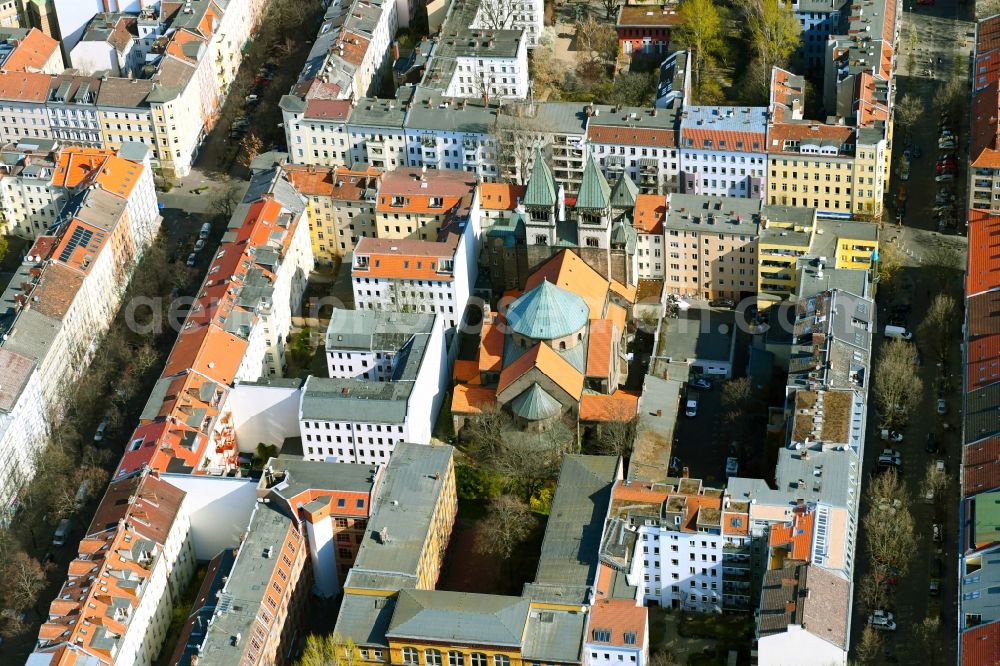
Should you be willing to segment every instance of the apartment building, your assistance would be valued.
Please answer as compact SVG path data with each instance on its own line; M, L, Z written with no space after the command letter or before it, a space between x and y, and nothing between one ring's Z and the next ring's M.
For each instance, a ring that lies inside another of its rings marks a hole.
M597 592L598 598L592 607L587 632L584 637L583 651L584 655L583 663L587 666L607 666L621 662L645 666L649 658L649 642L648 611L644 606L638 605L631 599L616 595L613 587L615 578L620 574L603 562L600 566Z
M664 231L669 201L666 196L654 194L637 194L635 201L631 221L637 233L637 246L638 279L666 280L666 273L664 267L666 263L665 236Z
M314 259L317 264L332 267L337 259L354 252L356 244L363 238L375 237L375 204L382 172L373 168L356 170L340 167L327 167L282 165L282 169L286 177L300 194L306 198L308 219Z
M738 300L757 293L757 243L762 203L757 198L707 196L686 194L673 194L670 199L670 205L664 226L666 248L664 263L668 280L665 286L672 294L684 294L707 299L726 298Z
M59 74L64 70L58 41L35 28L1 27L8 24L4 23L3 12L5 7L18 4L16 0L0 3L0 67L7 72L29 72L51 74Z
M41 139L52 138L45 103L48 98L51 75L29 72L0 72L0 139L4 144L15 143L22 138Z
M21 488L32 476L35 454L44 443L47 419L58 414L68 386L85 371L96 339L106 331L119 306L138 254L148 246L160 223L147 161L133 162L107 152L66 149L61 153L48 186L72 197L48 232L37 237L0 299L0 329L4 334L0 348L8 353L16 381L5 388L4 415L19 415L18 419L0 419L0 441L12 460L2 477L0 502L6 511L13 509ZM32 377L32 365L37 369L37 382Z
M103 12L93 17L87 25L79 42L70 50L69 59L74 68L82 72L92 72L107 71L111 76L127 78L131 75L137 75L145 62L143 51L137 46L138 34L138 16L113 12Z
M1000 147L996 138L1000 135L1000 126L997 119L997 110L1000 106L1000 68L995 64L1000 55L997 51L994 40L1000 33L1000 15L981 20L977 23L971 124L970 128L969 195L968 209L995 212L1000 206L1000 168Z
M767 181L766 165L767 107L686 106L681 112L680 131L680 193L710 196L725 196L758 199L763 198Z
M757 282L758 286L757 307L761 310L783 301L798 292L799 261L806 257L813 256L812 251L817 224L816 212L814 208L768 205L762 207L757 246Z
M385 464L401 442L428 444L445 394L448 368L441 320L436 316L396 313L387 315L341 310L331 321L327 334L327 356L332 378L309 377L302 389L298 417L305 459L364 464Z
M268 460L258 486L258 492L266 495L274 502L281 502L290 515L298 514L303 526L311 561L314 593L325 598L336 596L354 563L367 526L385 467L353 464L330 465L308 462L296 456L282 456Z
M544 27L544 3L538 0L516 0L512 2L505 2L501 0L479 0L476 12L470 28L504 30L520 30L524 32L528 47L533 48L538 46Z
M16 28L27 25L20 0L8 0L0 4L0 27L11 28Z
M458 101L446 96L442 90L421 86L414 89L412 102L406 117L405 130L407 150L407 165L439 169L464 170L484 181L497 180L497 153L501 148L494 134L499 101L463 98Z
M757 642L756 655L758 664L770 666L790 666L801 663L802 655L809 655L810 660L821 664L846 665L850 641L851 583L805 561L785 561L781 567L767 572L764 581L756 635Z
M223 474L238 463L234 427L220 418L230 388L236 381L253 381L263 376L281 377L284 370L284 351L293 313L300 309L306 278L313 266L304 200L276 167L253 174L247 191L237 206L200 289L167 360L162 373L119 464L117 474L123 475L143 467L169 472ZM203 417L193 422L186 414L193 408Z
M7 527L20 507L19 495L30 481L35 463L35 457L47 443L47 416L40 407L44 404L41 379L38 372L38 364L35 360L4 348L0 348L0 371L6 379L0 389L0 453L6 461L5 473L0 481L0 499L3 503L0 509L0 526Z
M68 197L68 193L62 188L53 188L51 184L55 169L58 152L57 144L50 139L26 140L5 147L1 153L3 163L0 167L0 199L4 212L4 233L33 240L54 224Z
M350 151L350 159L355 163L366 163L373 167L385 170L393 170L404 167L407 163L407 148L408 142L405 130L406 109L404 99L396 100L390 99L364 98L352 107L347 128ZM331 146L335 139L339 145L340 137L330 138ZM320 129L325 132L326 126L321 124ZM320 136L321 143L326 140ZM335 131L340 132L339 125Z
M481 182L478 186L478 197L480 204L480 221L484 232L496 222L504 223L509 221L518 209L522 206L525 193L525 186L508 183L497 183Z
M826 47L827 38L839 32L842 13L849 0L795 0L791 6L801 28L801 40L800 53L803 64L808 71L822 71L825 63Z
M607 112L601 112L591 117L587 125L586 142L592 154L598 161L609 180L616 180L626 174L645 194L662 194L677 191L680 159L677 143L677 127L679 119L679 108L663 108L613 107Z
M309 164L326 167L350 166L353 159L348 137L347 120L352 110L352 103L347 100L306 99L293 95L284 95L280 101L290 163L295 164ZM384 167L385 161L383 157L370 163L376 167L380 161Z
M351 271L355 306L360 310L429 313L440 316L446 330L454 330L461 321L471 296L471 288L475 283L478 267L477 260L478 250L470 223L460 233L449 233L445 242L402 240L363 239L356 248Z
M70 564L67 578L39 630L36 648L29 659L30 663L64 663L87 659L93 663L148 666L157 659L171 622L172 612L197 565L189 538L190 522L184 507L185 493L153 474L141 472L111 482L78 549L78 555Z
M418 240L425 241L438 239L443 231L468 219L478 235L478 203L475 177L466 172L453 170L430 170L422 168L400 168L383 174L375 209L376 234L379 239Z
M703 487L701 480L684 478L664 484L644 484L636 482L621 482L614 487L604 547L607 552L606 558L624 570L628 583L636 588L636 600L644 605L652 602L662 607L709 613L748 609L750 595L749 512L749 502L734 500L721 490Z
M219 666L236 663L251 665L283 663L292 638L303 620L304 608L310 587L309 553L302 523L298 516L263 501L255 506L228 576L219 592L219 610L213 614L197 651L197 664Z
M156 130L153 120L153 111L148 101L154 89L154 82L144 79L121 79L109 78L102 81L97 98L97 111L100 128L102 145L108 149L116 149L127 142L142 143L150 149L153 163L160 164L160 157L165 151L157 140Z
M455 24L456 15L446 23L432 59L423 78L431 86L443 88L444 95L451 97L468 97L488 101L492 99L523 99L527 97L530 83L528 70L526 33L521 30L478 30Z

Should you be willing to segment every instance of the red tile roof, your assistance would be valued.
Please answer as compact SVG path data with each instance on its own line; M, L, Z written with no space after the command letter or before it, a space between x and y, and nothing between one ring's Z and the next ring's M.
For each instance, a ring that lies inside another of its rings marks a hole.
M836 143L839 155L842 145L853 143L854 129L848 126L832 125L802 122L804 123L786 123L774 124L769 128L768 145L768 152L773 153L785 152L784 141L812 142L819 141ZM797 147L788 151L799 155ZM811 157L822 158L822 155L808 155Z
M478 387L465 384L458 384L454 389L451 409L452 413L466 414L477 414L482 412L483 406L496 404L496 390L491 388Z
M536 344L505 368L501 373L498 384L497 393L501 393L515 381L529 371L535 368L559 386L574 399L579 399L583 388L583 375L549 346L541 342Z
M0 99L22 102L43 103L47 100L50 82L52 81L52 76L46 74L22 72L0 72Z
M444 215L458 206L464 198L469 197L475 192L477 185L476 176L463 171L430 169L425 171L420 168L408 167L384 173L375 211L385 213L407 213ZM431 206L431 197L441 199L441 205ZM403 201L398 205L392 205L393 197L402 197Z
M481 209L513 211L523 198L526 191L526 186L506 183L482 183L478 185Z
M772 525L770 532L769 545L773 548L780 548L786 550L788 558L797 560L810 561L815 519L815 512L802 507L798 507L794 510L792 520L786 523Z
M970 497L976 494L992 490L1000 487L1000 437L992 437L963 447L963 485L965 497Z
M604 144L638 146L647 146L661 148L676 147L676 136L674 131L670 129L647 128L611 125L598 125L592 124L588 127L587 134L588 141L592 143Z
M10 72L40 72L52 56L59 48L59 42L33 27L24 38L17 45L15 49L3 65L3 70Z
M972 295L995 288L1000 287L1000 216L991 215L983 211L971 211L968 230L968 260L966 282L966 295Z
M968 341L967 348L966 384L968 390L976 390L1000 381L1000 331L995 333L981 336L973 340Z
M620 421L627 422L636 417L638 405L638 396L623 390L618 390L613 395L593 394L586 394L581 397L579 409L579 421L584 422L616 422Z
M965 631L961 635L961 666L1000 666L1000 620L974 627Z
M586 642L596 646L604 645L633 648L645 645L645 635L648 624L648 610L643 606L637 605L635 601L627 599L615 599L601 598L591 608L591 614ZM596 641L599 630L609 631L609 641ZM633 634L629 643L625 641L626 632Z
M997 138L1000 133L1000 82L993 81L975 95L973 100L972 107L970 158L970 165L974 167L991 168L1000 168L1000 149Z
M504 344L504 337L502 319L491 323L484 323L480 340L479 355L479 372L499 372L501 369Z
M616 335L620 336L620 332L616 332L614 323L607 319L591 319L590 324L586 368L586 376L596 378L606 378L610 376L614 361L613 354L614 344Z
M633 218L633 225L639 233L659 235L663 235L663 225L667 215L668 203L666 195L640 194L636 197Z
M447 242L442 242L402 239L398 240L365 237L360 239L354 251L354 257L367 256L369 260L367 269L352 267L352 276L356 277L398 279L419 279L450 282L455 278L452 272L443 272L439 270L441 259L453 259L459 237L452 234Z
M990 336L1000 331L1000 290L980 293L968 298L966 303L967 311L967 336L970 341L983 336Z

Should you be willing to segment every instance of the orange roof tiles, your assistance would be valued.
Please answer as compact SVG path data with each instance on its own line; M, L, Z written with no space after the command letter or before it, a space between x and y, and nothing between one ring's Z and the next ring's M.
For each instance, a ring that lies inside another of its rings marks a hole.
M24 72L0 72L0 99L28 103L44 103L48 98L49 87L52 77L48 74Z
M52 180L52 185L71 189L96 183L104 190L126 199L130 196L144 169L142 165L119 157L109 150L89 148L69 147L60 152Z
M972 104L971 141L969 158L971 167L1000 168L1000 149L997 139L1000 134L1000 82L994 81L978 92L974 97Z
M504 344L504 338L503 327L499 321L492 323L484 323L480 340L478 368L480 372L499 372L501 369Z
M966 283L966 295L971 296L1000 286L1000 217L977 211L970 211L968 231L968 251Z
M1000 48L1000 15L996 15L980 21L977 26L976 41L976 51L978 55L995 49Z
M673 490L667 487L649 487L640 482L639 483L631 482L627 484L623 481L619 481L618 484L613 487L612 496L613 501L649 503L663 503Z
M497 390L498 394L502 392L523 375L535 368L559 386L575 399L579 400L583 386L583 375L557 353L544 343L536 343L532 348L524 353L501 372Z
M1000 487L1000 437L992 437L963 447L963 472L964 482L963 487L966 497Z
M613 421L629 421L636 417L638 405L638 396L623 390L618 390L613 395L593 394L585 394L580 398L579 417L580 422Z
M529 291L545 280L571 292L582 298L588 306L590 319L596 319L604 316L604 306L607 299L610 282L570 250L562 250L544 264L529 277L525 286L525 292Z
M352 108L350 100L307 99L306 108L304 113L304 117L310 119L346 121Z
M479 183L480 208L490 210L502 210L513 211L524 196L527 186L505 183Z
M40 313L61 321L65 316L82 286L85 278L84 274L68 266L57 263L51 263L45 268L39 281L31 295L34 300L32 308Z
M454 361L453 380L458 383L462 384L466 383L476 385L480 384L480 373L478 360L466 360L458 359Z
M627 313L625 309L615 303L609 303L607 306L606 318L614 322L620 332L624 332L626 328Z
M717 129L681 128L681 145L697 149L724 150L740 150L746 152L766 152L766 134L762 132L736 131Z
M360 201L368 190L377 189L382 172L378 169L354 170L342 167L327 168L314 166L284 165L282 169L297 191L306 196L324 196L346 201Z
M599 125L591 124L587 131L588 142L605 144L639 146L664 147L676 147L676 133L670 129L651 128L611 125Z
M979 389L1000 381L1000 331L995 333L984 335L967 342L966 388L970 391Z
M337 40L334 45L334 48L339 49L339 55L345 61L355 65L360 65L363 61L369 45L369 40L363 36L355 32L344 32Z
M588 643L595 645L606 645L632 648L645 645L645 634L648 623L648 611L646 607L636 604L635 600L602 598L592 605L589 626L590 633L586 639ZM609 641L597 641L594 632L598 630L605 630L609 632ZM628 643L625 639L626 633L630 633L634 635Z
M745 512L734 512L724 511L722 518L722 526L723 534L734 536L749 536L749 515Z
M162 373L164 377L191 369L201 373L221 383L230 384L235 378L248 347L248 341L213 325L180 332Z
M365 237L359 240L354 252L355 257L368 256L368 269L363 269L356 266L352 267L352 276L371 278L406 279L420 279L450 282L454 279L453 272L440 270L440 259L453 259L457 247L458 235L451 235L448 242L380 239Z
M768 144L768 153L785 152L784 141L812 142L818 141L836 144L839 155L844 144L853 144L854 128L848 126L832 125L805 122L807 123L780 123L771 125L769 129ZM797 146L788 151L799 155ZM830 156L818 155L816 157L821 158Z
M458 384L454 389L451 409L452 413L467 414L476 414L481 413L484 406L496 404L496 390L491 388L478 387L465 384Z
M377 202L376 211L382 213L402 213L444 215L456 208L467 197L471 198L477 185L475 176L464 171L411 168L407 167L388 172L384 175Z
M995 666L1000 665L1000 620L996 620L990 623L972 627L961 633L961 666Z
M810 561L815 519L815 512L804 507L797 507L790 522L772 525L770 532L769 545L773 548L781 548L787 550L789 558L797 560Z
M60 262L77 270L85 272L92 266L108 239L108 232L86 223L74 217L67 227L54 251L54 257L58 258ZM87 237L75 235L77 229L90 234L89 241L84 244L79 239Z
M633 215L633 225L639 233L658 235L663 235L663 225L667 215L668 204L667 197L663 195L645 194L639 194L636 199Z
M586 365L586 377L606 378L610 376L613 365L615 359L612 358L616 333L615 326L612 321L606 319L591 320L590 323Z
M24 38L20 40L15 49L3 64L3 70L10 72L40 72L52 56L59 48L59 42L36 28L32 28Z
M626 285L613 279L610 282L610 291L623 299L630 304L635 302L637 293L637 286L633 285Z

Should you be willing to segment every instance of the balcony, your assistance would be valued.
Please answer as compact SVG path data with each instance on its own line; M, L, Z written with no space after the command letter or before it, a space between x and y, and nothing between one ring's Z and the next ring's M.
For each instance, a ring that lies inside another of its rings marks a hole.
M423 136L420 140L421 145L426 148L437 148L437 141L436 137L432 136Z

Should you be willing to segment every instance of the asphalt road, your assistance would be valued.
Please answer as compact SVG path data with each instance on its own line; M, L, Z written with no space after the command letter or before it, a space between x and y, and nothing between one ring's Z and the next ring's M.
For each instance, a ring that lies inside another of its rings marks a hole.
M960 327L956 327L950 359L942 366L934 362L929 349L920 349L924 360L919 372L924 385L924 397L903 432L905 441L895 447L901 451L905 471L903 478L913 502L911 506L918 542L909 572L891 591L890 607L895 611L898 630L884 633L886 656L893 655L901 663L939 664L955 663L957 517L961 450L957 430L944 431L943 423L959 426L961 375ZM923 265L928 252L943 245L965 254L964 215L960 215L958 230L938 234L932 210L938 185L934 180L937 152L938 112L933 106L934 93L944 82L958 76L966 78L972 39L965 36L974 24L953 18L968 11L954 0L939 0L935 6L907 6L903 16L896 99L907 93L918 96L927 109L911 132L912 143L921 146L924 156L912 161L907 212L902 228L886 225L882 242L893 243L903 252L905 263L898 280L877 294L879 333L874 336L872 359L877 359L884 337L880 334L888 317L887 307L894 302L911 302L913 315L906 323L909 330L919 330L920 316L936 293L944 290L961 303L962 288L961 271L956 271L943 282ZM940 458L945 460L950 482L947 492L931 505L919 499L920 486L928 465ZM868 479L883 445L876 434L881 422L870 390L869 428L863 470ZM941 612L937 654L928 654L914 632L917 626L938 608ZM945 563L939 598L929 596L930 562L938 556ZM855 585L868 573L870 565L864 545L863 527L858 536ZM944 417L937 416L935 386L942 377L948 377L952 388L944 395L949 411ZM856 598L852 630L852 645L856 645L867 618ZM958 164L964 164L968 128L963 116L959 130ZM902 137L897 137L891 198L895 197L898 180L898 159L904 147ZM924 451L928 432L936 433L941 449L936 455ZM964 169L952 185L960 202L965 200ZM945 538L943 544L932 543L932 524L943 524ZM861 516L868 511L862 494ZM915 32L916 40L907 36Z

